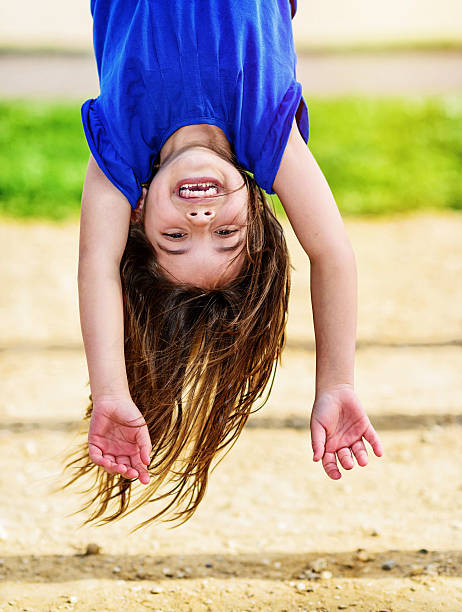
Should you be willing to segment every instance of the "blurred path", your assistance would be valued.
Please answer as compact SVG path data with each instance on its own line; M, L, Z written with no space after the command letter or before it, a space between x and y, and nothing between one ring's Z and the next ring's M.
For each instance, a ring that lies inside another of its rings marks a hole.
M321 53L299 54L298 67L298 78L301 82L306 96L329 96L353 94L378 95L419 95L460 94L462 90L462 52L408 52L343 53ZM53 54L0 54L0 98L84 99L98 94L98 82L94 60L91 55Z
M378 220L346 218L347 230L356 253L359 281L358 341L360 348L366 350L370 347L395 348L405 345L425 348L450 346L462 342L462 241L462 214L448 212L437 214L423 213ZM54 348L73 350L81 346L77 293L78 223L71 223L55 225L43 223L26 224L2 221L0 225L0 282L8 291L0 292L0 349L39 351ZM309 267L308 260L287 222L285 229L294 268L288 329L288 348L312 350L314 338L309 303Z
M461 41L462 6L461 0L439 0L437 4L432 0L389 0L385 3L367 0L330 0L326 2L316 2L309 0L299 0L297 14L293 22L295 42L301 46L311 45L325 47L326 45L403 42L416 41ZM33 47L60 49L90 50L92 42L92 27L89 0L42 0L38 3L31 0L15 0L15 2L2 2L0 10L0 43L16 48Z
M287 346L267 406L252 416L234 448L212 474L206 496L192 520L173 531L161 523L130 535L129 530L154 512L152 506L107 527L79 526L84 517L71 515L83 501L73 488L56 495L63 458L77 443L76 432L88 399L87 374L78 325L76 268L78 223L61 224L0 222L0 333L0 463L13 468L0 474L0 511L1 585L0 610L75 610L79 612L159 610L166 612L295 611L332 611L454 612L462 610L462 478L461 474L462 394L462 308L462 214L423 214L380 220L346 219L347 228L356 252L359 272L359 349L357 353L356 388L383 441L386 456L371 459L367 468L355 468L338 482L330 481L311 460L308 428L314 377L313 337L308 294L308 262L290 229L285 227L294 267ZM90 542L101 548L100 554L83 555Z

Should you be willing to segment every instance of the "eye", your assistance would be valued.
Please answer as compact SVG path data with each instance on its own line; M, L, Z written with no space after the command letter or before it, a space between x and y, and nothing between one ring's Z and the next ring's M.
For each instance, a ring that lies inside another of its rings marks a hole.
M172 239L179 239L183 238L186 234L184 233L178 232L175 232L171 233L164 233L161 235L168 237Z
M215 231L217 232L216 233L221 236L227 236L232 234L238 231L237 229L220 229Z

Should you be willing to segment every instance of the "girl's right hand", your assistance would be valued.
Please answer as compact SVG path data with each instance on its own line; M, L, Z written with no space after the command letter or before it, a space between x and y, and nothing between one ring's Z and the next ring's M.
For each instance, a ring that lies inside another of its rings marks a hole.
M94 401L88 436L90 458L95 464L104 468L108 473L119 474L128 479L138 478L142 484L148 484L150 479L146 466L150 464L150 455L152 447L147 425L142 415L129 396L128 398L106 398Z

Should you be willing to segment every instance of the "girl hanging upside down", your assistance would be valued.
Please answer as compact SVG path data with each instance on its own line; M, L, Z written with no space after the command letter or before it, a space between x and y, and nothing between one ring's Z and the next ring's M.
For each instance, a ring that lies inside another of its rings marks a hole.
M291 22L297 4L288 0L93 0L94 42L101 94L82 105L83 124L91 153L82 196L79 271L80 314L91 387L88 445L70 464L75 470L72 481L93 471L97 483L87 507L94 508L89 520L109 521L153 499L162 505L151 519L188 520L203 497L212 460L238 438L253 407L263 404L283 346L289 288L289 259L283 232L262 191L277 194L311 265L311 292L316 341L316 395L311 417L311 435L314 461L322 460L325 471L333 480L341 477L336 460L346 469L367 464L366 439L378 457L382 454L381 444L353 389L356 316L356 273L354 256L338 209L325 179L308 148L308 113L296 75L296 63ZM129 506L133 481L137 479L146 486Z

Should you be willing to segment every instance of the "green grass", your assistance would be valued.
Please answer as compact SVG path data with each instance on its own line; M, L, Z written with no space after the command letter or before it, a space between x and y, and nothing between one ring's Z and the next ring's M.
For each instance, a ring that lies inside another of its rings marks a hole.
M421 209L462 209L462 98L369 99L363 98L321 100L307 98L311 124L310 147L328 179L343 214L383 214ZM0 212L4 217L62 219L78 215L81 189L88 153L80 122L79 106L75 104L56 104L33 102L2 102L0 106Z
M79 213L80 199L83 179L89 154L81 127L79 106L75 104L55 104L36 102L1 102L0 107L0 210L3 215L21 218L33 218L62 219Z

